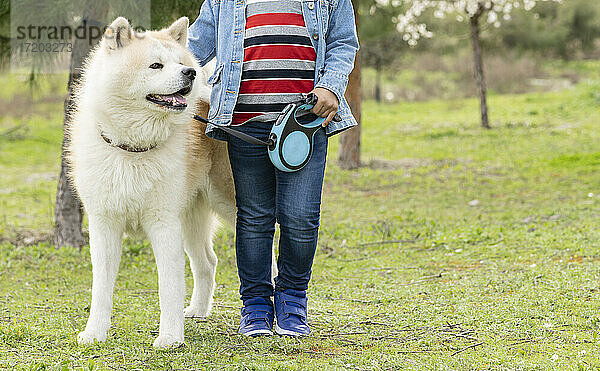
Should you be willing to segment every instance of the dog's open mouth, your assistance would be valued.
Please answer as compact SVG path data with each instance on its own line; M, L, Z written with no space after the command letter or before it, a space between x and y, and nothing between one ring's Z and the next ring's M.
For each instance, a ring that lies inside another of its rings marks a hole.
M187 101L185 96L191 92L192 87L193 86L189 85L174 93L170 94L150 94L146 96L147 100L163 107L175 110L184 110L187 106Z

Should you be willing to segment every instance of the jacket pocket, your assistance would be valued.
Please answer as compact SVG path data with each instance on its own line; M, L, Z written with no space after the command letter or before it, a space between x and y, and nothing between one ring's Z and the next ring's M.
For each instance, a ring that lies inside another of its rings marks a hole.
M328 10L331 11L337 8L338 2L340 0L320 0L326 5L327 5Z
M207 80L207 84L211 85L215 85L216 83L220 82L221 73L223 69L223 65L220 65L214 72Z
M213 119L219 114L221 103L221 93L222 89L221 85L221 78L223 67L221 64L215 71L207 80L207 84L211 87L210 106L208 117L209 121Z

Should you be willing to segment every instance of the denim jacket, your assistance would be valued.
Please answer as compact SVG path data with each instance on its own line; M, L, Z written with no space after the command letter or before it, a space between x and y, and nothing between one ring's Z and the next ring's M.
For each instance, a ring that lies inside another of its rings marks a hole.
M240 86L244 53L243 43L246 18L246 0L205 0L201 8L199 16L189 29L188 38L189 48L202 66L216 57L216 68L214 74L207 80L212 87L209 118L215 125L230 125ZM349 75L353 68L355 56L359 48L353 9L351 0L301 0L304 20L316 52L315 87L322 87L331 91L337 96L339 103L338 113L342 121L329 123L326 128L327 135L332 135L357 124L344 97ZM208 125L206 131L209 136L219 139L224 139L222 131L214 131L214 125Z

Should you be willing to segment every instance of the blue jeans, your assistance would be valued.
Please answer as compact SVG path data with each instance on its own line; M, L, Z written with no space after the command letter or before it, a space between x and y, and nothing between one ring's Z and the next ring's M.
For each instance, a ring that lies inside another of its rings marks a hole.
M236 255L240 285L240 293L242 300L258 296L269 297L273 295L273 290L283 290L287 289L306 290L310 279L312 265L317 245L321 197L324 176L328 140L324 130L319 130L315 135L312 157L306 166L299 171L288 173L276 169L269 159L266 147L251 144L229 135L228 140L229 155L235 184L237 212L236 237ZM257 122L244 124L236 129L264 140L268 138L272 123ZM277 260L278 270L274 289L271 278L272 249L276 221L280 226L279 256Z

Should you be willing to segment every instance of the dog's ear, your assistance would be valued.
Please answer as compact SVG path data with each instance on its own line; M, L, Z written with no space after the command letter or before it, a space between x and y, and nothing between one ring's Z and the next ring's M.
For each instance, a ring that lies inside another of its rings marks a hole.
M176 41L181 45L185 47L187 44L187 40L189 21L188 17L181 17L170 26L167 30L168 34Z
M134 37L134 31L131 26L127 19L122 17L118 17L108 26L104 34L105 44L110 50L115 50L126 46L131 43Z

